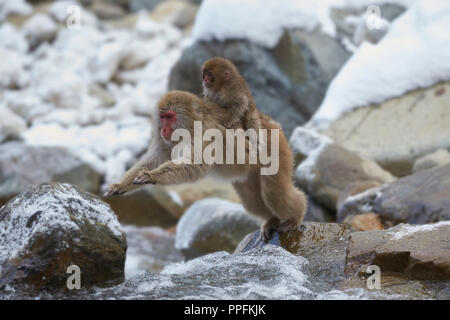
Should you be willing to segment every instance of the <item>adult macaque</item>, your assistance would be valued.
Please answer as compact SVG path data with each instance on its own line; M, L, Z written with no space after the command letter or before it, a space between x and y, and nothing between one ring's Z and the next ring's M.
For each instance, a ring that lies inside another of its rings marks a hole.
M262 217L265 221L261 227L261 239L267 242L275 231L283 232L296 228L301 222L306 211L307 202L304 193L296 188L292 183L293 164L291 152L287 140L278 124L266 116L261 117L261 129L273 130L280 135L278 141L273 141L272 134L268 134L265 143L271 154L277 154L277 170L272 174L261 174L262 170L267 168L267 164L262 164L259 156L257 161L252 164L250 152L251 145L247 139L243 138L245 159L244 163L237 162L238 152L238 145L230 145L226 138L227 130L219 121L223 115L223 108L213 103L200 99L196 96L186 92L174 91L162 97L159 103L159 121L153 125L160 133L153 136L149 149L142 159L128 171L120 183L112 185L106 192L106 196L122 194L132 190L143 184L176 184L195 181L210 174L231 180L246 210L255 215ZM199 142L204 149L210 142L196 140L196 121L202 125L201 132L202 136L212 129L222 137L223 147L221 151L225 157L233 151L233 163L208 163L204 161L194 161L183 163L173 158L173 151L180 146L178 141L173 141L177 129L183 129L194 138L189 143L186 155L191 155L197 160L199 155L196 150ZM271 146L279 146L276 151Z
M201 68L203 92L205 99L210 99L227 111L223 124L225 127L235 129L239 127L242 122L245 130L253 129L257 131L261 128L261 122L259 113L250 90L246 82L239 72L235 65L229 60L220 57L216 57L205 62Z

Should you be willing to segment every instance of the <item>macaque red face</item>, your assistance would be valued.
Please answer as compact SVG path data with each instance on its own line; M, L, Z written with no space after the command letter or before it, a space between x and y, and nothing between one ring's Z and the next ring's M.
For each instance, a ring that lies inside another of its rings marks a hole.
M176 112L172 110L168 110L170 111L162 112L160 114L161 134L161 135L165 140L170 141L172 133L174 130L174 125L176 121Z

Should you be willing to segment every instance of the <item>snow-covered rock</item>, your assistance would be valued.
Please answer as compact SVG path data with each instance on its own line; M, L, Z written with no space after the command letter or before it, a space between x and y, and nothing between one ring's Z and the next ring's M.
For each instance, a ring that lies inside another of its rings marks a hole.
M390 98L399 96L410 90L429 87L438 82L450 80L450 47L446 45L450 40L450 36L448 20L450 19L450 4L437 0L421 0L416 2L401 16L393 22L389 31L383 39L376 45L364 42L344 66L331 83L323 102L311 121L311 125L322 127L326 126L341 115L358 107L369 106L373 103L380 103Z
M7 0L0 0L0 22L3 22L10 14L21 15L28 15L32 13L33 7L28 3L24 0L13 0L15 1Z
M56 24L47 14L41 13L36 13L29 19L28 19L23 27L23 31L29 41L32 48L37 46L44 41L48 41L52 40L55 36L57 32L58 28Z
M450 82L436 84L428 89L420 89L412 91L399 98L393 98L381 104L376 104L368 108L359 108L343 115L339 119L332 122L326 130L320 132L331 138L337 143L350 150L375 161L385 169L397 176L404 176L410 174L415 160L439 149L450 149L450 128L449 124L450 114Z
M261 221L245 212L245 210L241 205L224 200L215 198L211 198L197 201L184 213L177 226L177 231L175 241L176 248L182 252L187 258L192 258L209 253L223 250L232 252L245 235L259 228Z
M0 47L12 50L23 54L27 52L29 47L23 31L19 30L9 23L5 23L0 26Z
M24 192L10 201L0 209L0 287L17 283L25 283L37 289L46 289L67 288L68 277L67 268L72 265L78 266L81 271L81 283L83 287L104 284L108 281L116 283L124 281L124 273L125 255L127 246L125 235L114 213L109 206L94 196L79 189L69 184L43 184L31 186Z
M4 141L10 139L15 139L19 138L21 134L26 128L26 122L19 116L13 112L8 109L7 107L0 105L0 145Z
M0 48L0 75L1 73L0 82L0 92L6 89L13 87L22 87L27 84L28 80L28 76L25 72L24 69L22 56L14 51L1 47Z

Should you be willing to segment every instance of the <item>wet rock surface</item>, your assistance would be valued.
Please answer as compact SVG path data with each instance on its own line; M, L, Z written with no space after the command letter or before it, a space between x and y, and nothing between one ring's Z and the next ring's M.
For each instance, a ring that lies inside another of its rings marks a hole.
M120 283L124 280L124 268L127 245L125 235L116 217L109 206L96 197L69 184L42 184L29 186L26 191L10 201L0 209L0 287L22 284L26 284L34 290L44 290L67 289L67 268L73 264L81 269L81 286L86 287L94 285L102 286Z

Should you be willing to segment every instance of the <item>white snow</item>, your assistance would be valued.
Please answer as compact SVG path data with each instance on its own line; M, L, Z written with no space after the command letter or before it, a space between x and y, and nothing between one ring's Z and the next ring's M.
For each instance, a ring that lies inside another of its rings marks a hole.
M22 135L27 144L38 146L64 146L105 175L104 187L118 180L125 170L147 147L150 140L151 118L158 100L167 91L168 77L171 68L178 59L185 44L183 34L173 26L154 22L145 13L140 13L136 27L129 29L115 29L103 28L89 18L90 12L81 9L81 29L69 29L64 25L69 13L67 9L72 5L80 5L75 1L57 1L50 6L49 14L38 13L33 15L20 30L8 23L0 24L0 106L5 107L24 119L29 127ZM56 39L50 43L44 42L31 51L36 39L56 32ZM99 86L109 98L104 101L102 95L94 94ZM0 0L0 12L15 1L8 1L6 5ZM57 27L53 19L63 25Z
M343 114L357 107L368 106L373 103L379 103L413 89L431 86L437 82L450 80L450 14L450 2L435 0L424 0L416 2L401 16L395 20L386 36L376 45L364 41L352 57L346 63L331 83L322 104L308 125L322 127Z
M279 0L275 1L271 0L203 0L198 12L193 30L193 39L197 41L203 40L208 41L214 39L220 40L233 39L246 39L269 48L274 47L285 29L299 28L308 31L319 27L323 32L332 36L336 36L336 28L330 16L331 7L342 8L366 8L370 5L379 5L385 3L397 4L406 7L416 0L319 0Z
M32 6L29 4L24 0L0 0L0 23L4 21L10 14L23 15L27 15L31 14L32 10Z
M388 233L391 235L391 240L399 240L403 238L411 235L418 232L428 232L441 228L445 226L450 226L450 221L442 221L442 222L420 225L411 225L403 224L399 225L393 230Z

